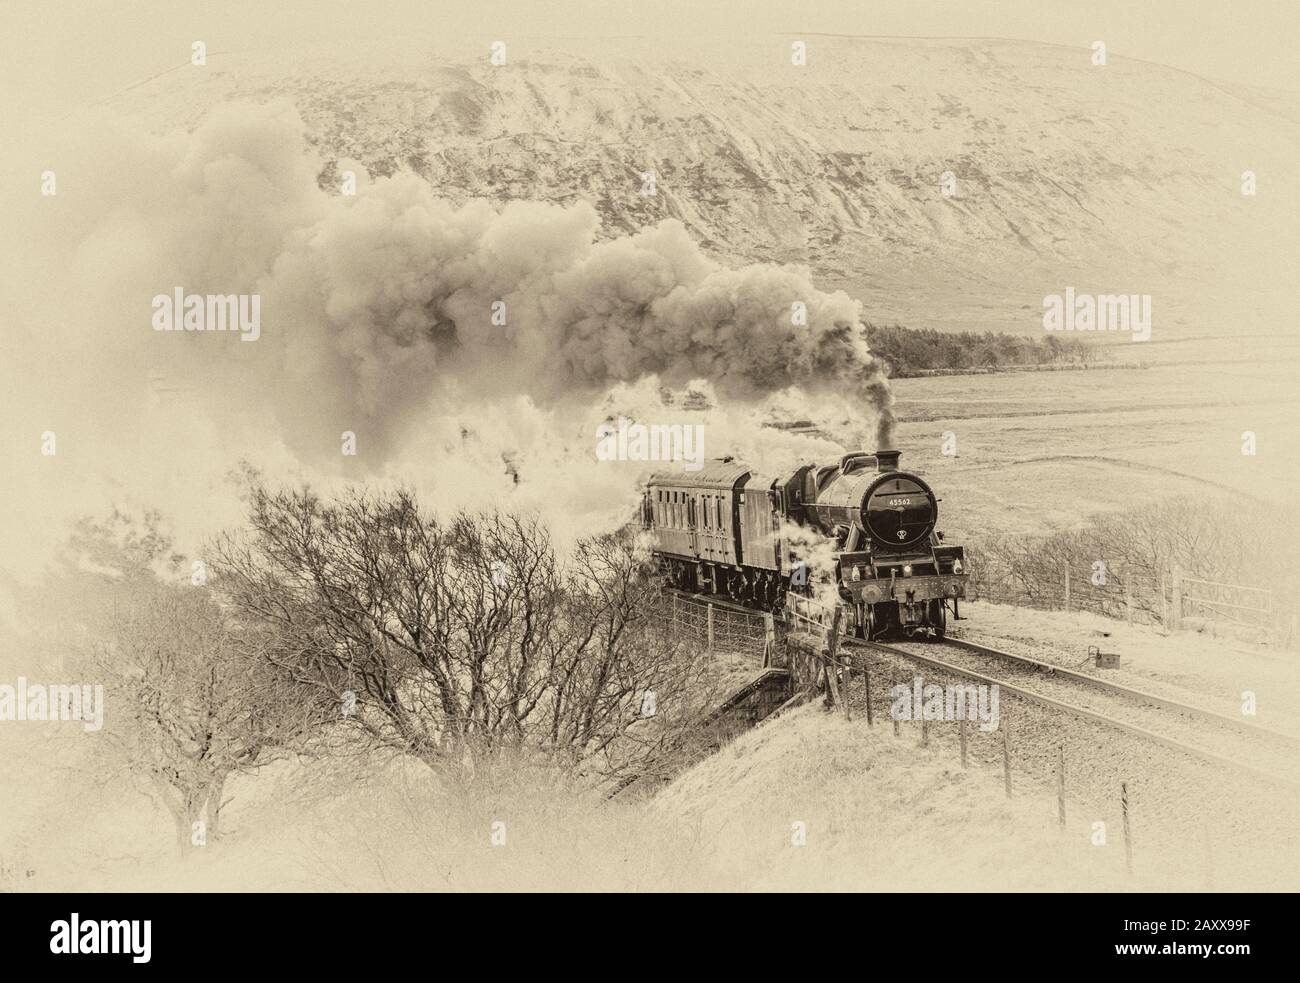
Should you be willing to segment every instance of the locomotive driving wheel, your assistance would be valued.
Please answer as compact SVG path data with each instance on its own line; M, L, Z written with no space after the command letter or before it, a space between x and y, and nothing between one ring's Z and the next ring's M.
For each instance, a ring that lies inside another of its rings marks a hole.
M940 598L929 601L928 619L933 632L932 638L936 641L942 641L946 636L946 605L944 599Z
M865 604L865 620L863 637L867 640L873 640L883 637L899 624L895 611L895 606L889 603Z

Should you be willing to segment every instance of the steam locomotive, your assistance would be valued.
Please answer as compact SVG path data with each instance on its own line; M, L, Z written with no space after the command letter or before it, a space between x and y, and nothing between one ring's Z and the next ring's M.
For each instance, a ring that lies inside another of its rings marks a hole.
M763 610L781 610L791 592L808 595L833 583L848 612L851 633L869 639L894 634L945 636L948 608L956 618L958 601L965 596L964 548L943 543L943 534L935 530L938 500L924 479L899 469L900 451L882 449L874 454L855 452L828 466L805 465L787 476L766 477L730 457L709 461L698 472L660 472L651 476L643 493L642 524L651 535L653 552L669 582L678 589L726 596L737 602Z

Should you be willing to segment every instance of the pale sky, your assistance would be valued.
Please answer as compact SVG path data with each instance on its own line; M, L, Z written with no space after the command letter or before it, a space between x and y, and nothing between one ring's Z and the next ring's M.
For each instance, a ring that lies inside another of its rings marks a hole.
M929 0L477 0L166 0L108 3L101 0L0 0L0 105L20 116L63 115L185 61L191 40L202 38L212 52L289 47L344 50L356 40L451 41L462 38L475 47L486 37L522 40L579 37L616 39L624 34L664 38L669 51L673 40L721 41L806 32L872 35L1001 36L1085 47L1104 39L1113 57L1137 57L1225 81L1300 90L1297 49L1300 6L1292 0Z

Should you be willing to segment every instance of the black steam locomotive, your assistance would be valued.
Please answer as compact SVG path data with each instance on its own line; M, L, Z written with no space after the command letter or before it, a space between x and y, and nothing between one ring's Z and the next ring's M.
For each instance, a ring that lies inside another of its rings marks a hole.
M943 533L935 531L938 501L925 480L899 469L900 451L854 452L829 466L805 465L784 478L761 475L731 458L709 461L697 472L659 472L650 477L643 497L643 524L653 537L653 550L671 584L682 590L718 594L763 610L781 610L790 592L807 595L830 585L817 583L819 575L829 581L832 566L836 591L849 612L851 631L863 638L877 638L892 632L944 636L949 605L955 618L966 584L963 547L943 544Z

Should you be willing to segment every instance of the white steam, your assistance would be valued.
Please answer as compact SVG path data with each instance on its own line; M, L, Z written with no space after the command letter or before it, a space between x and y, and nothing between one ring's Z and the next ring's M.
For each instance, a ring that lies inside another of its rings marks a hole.
M654 423L705 423L708 456L732 453L773 469L840 452L839 446L760 428L764 401L835 406L839 419L860 420L863 446L889 443L889 388L862 337L860 304L845 294L818 292L803 269L766 265L727 270L705 256L676 221L610 242L597 242L598 216L589 205L445 203L423 179L406 173L371 182L361 171L355 197L317 185L325 166L312 152L291 106L224 107L192 133L129 140L116 133L84 133L21 164L57 172L58 195L42 198L29 186L4 203L18 230L4 250L10 274L0 298L12 320L3 377L12 405L9 454L19 506L15 532L42 551L68 513L99 510L106 501L157 506L197 532L238 520L239 507L220 478L242 458L278 477L328 481L396 478L432 493L438 506L509 504L536 509L579 532L625 515L646 465L598 462L594 456L596 424L616 412ZM187 293L261 295L261 338L247 345L230 333L157 333L150 327L151 299L180 287ZM658 390L695 381L715 405L704 415L662 405ZM39 454L44 432L57 433L57 456ZM356 433L356 457L340 454L342 432Z

